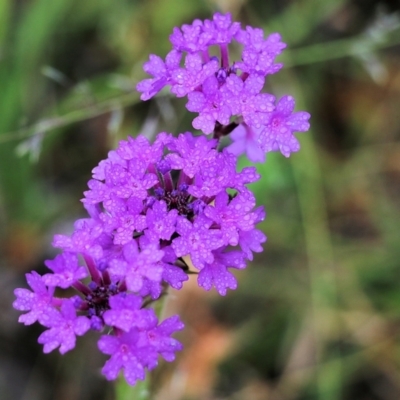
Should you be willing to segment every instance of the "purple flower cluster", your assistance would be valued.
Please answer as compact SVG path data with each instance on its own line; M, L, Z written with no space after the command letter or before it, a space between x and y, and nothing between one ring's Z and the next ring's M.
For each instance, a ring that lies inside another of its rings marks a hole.
M215 13L212 20L196 20L190 25L183 25L180 29L175 27L170 37L172 48L164 60L156 55L150 55L149 61L144 64L144 71L153 76L138 83L137 90L142 93L141 100L148 100L168 84L171 88L171 92L178 97L188 96L187 109L199 114L193 121L193 127L207 134L214 133L214 138L233 132L230 137L233 142L227 149L235 155L246 153L252 162L264 162L266 152L279 151L286 157L299 150L300 145L293 133L308 131L310 114L304 111L294 112L295 102L292 96L283 96L276 104L274 95L262 92L267 75L274 74L282 68L282 63L276 63L275 59L286 46L278 33L271 34L265 39L261 29L248 26L243 30L238 22L231 22L231 15ZM236 42L243 47L240 61L230 62L228 45ZM219 48L220 57L211 56L213 47Z
M217 140L202 136L196 137L187 131L176 138L166 133L160 133L152 145L144 136L121 141L119 147L95 168L83 201L90 217L76 221L72 236L55 235L53 245L62 249L62 253L45 263L51 272L41 276L35 272L27 274L28 283L32 290L16 289L15 309L28 312L18 319L27 326L37 321L48 329L38 337L46 353L58 347L62 354L74 347L76 338L91 329L101 331L112 329L113 335L102 335L98 343L99 350L111 356L102 370L107 379L115 379L121 369L130 385L144 378L146 367L149 371L156 366L158 354L168 361L174 360L174 352L181 349L181 344L169 336L184 326L177 315L159 323L153 309L144 307L160 297L169 286L178 290L188 278L189 269L198 274L198 285L209 291L213 286L223 296L228 289L236 289L237 283L229 269L242 269L253 256L253 252L260 252L266 236L254 226L265 217L263 207L255 208L255 197L245 185L260 179L253 166L236 172L236 157L228 151L217 152ZM73 287L79 294L69 298L63 298L55 295Z
M276 104L274 95L261 92L267 75L277 72L282 66L274 61L285 46L277 33L264 39L262 30L248 27L244 31L237 22L232 24L230 14L223 15L216 13L211 21L198 21L175 29L170 37L173 49L164 60L152 54L143 69L154 77L137 84L143 100L149 99L168 84L176 97L188 96L187 110L199 113L192 125L207 134L213 132L213 138L186 132L175 137L165 132L158 134L153 143L141 135L124 141L93 169L93 176L82 199L89 217L75 221L72 236L54 235L53 246L62 249L62 253L44 263L50 271L42 276L35 271L25 275L30 289L16 289L14 307L23 312L18 321L27 325L37 322L47 329L38 338L46 353L58 348L62 354L74 348L76 339L91 329L103 333L98 342L99 350L110 357L101 370L108 380L115 379L121 371L130 385L144 378L146 371L156 368L160 354L166 361L172 361L182 344L170 336L184 326L177 315L160 322L151 305L171 288L181 289L189 274L196 274L199 285L207 291L214 287L220 295L225 295L228 289L236 289L237 282L230 269L244 269L255 252L261 252L266 236L255 226L265 218L264 207L256 207L255 197L247 186L260 178L253 166L237 171L237 156L245 152L251 161L264 161L266 151L279 151L286 156L299 149L299 144L292 132L308 130L309 113L293 112L295 104L293 97L284 95ZM241 61L229 63L228 45L234 40L244 46ZM233 144L221 150L218 146L221 137L230 134ZM221 59L209 55L211 46L219 46Z

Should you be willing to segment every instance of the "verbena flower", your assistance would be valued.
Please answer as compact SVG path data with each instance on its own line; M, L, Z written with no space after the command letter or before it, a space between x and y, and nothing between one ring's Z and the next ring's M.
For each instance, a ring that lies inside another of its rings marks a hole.
M75 347L76 335L80 336L86 333L90 327L90 323L88 318L84 316L76 316L76 310L71 300L67 299L63 299L60 312L53 312L52 318L43 325L49 328L49 329L41 334L38 339L38 342L44 345L43 353L48 353L58 347L61 354L63 354Z
M214 137L226 136L237 126L245 128L231 136L234 143L228 149L236 155L246 153L252 162L264 162L266 153L270 151L279 151L286 157L300 148L299 143L292 133L308 131L309 127L308 121L310 115L303 111L292 114L295 102L291 96L284 96L277 104L273 95L262 91L267 76L274 74L282 68L283 64L274 62L286 46L278 33L273 33L264 38L264 30L248 26L244 29L236 22L232 22L230 13L224 14L215 13L212 20L195 20L192 24L174 28L170 38L172 49L166 57L165 63L159 56L151 55L149 60L144 66L144 70L154 77L139 82L136 89L142 93L141 100L148 100L167 85L177 97L188 96L187 109L198 114L193 120L192 126L206 134L214 133ZM236 44L242 47L240 60L230 60L229 46ZM218 47L220 56L212 56L214 47Z
M263 219L259 211L254 210L256 200L246 185L260 179L254 167L247 167L240 172L236 171L237 158L227 151L217 151L218 141L186 132L177 137L164 133L159 134L153 144L142 136L121 141L118 148L95 168L83 201L90 217L75 221L72 236L55 235L53 245L62 249L62 253L44 263L51 271L42 276L35 272L26 275L32 291L16 288L14 307L27 313L20 317L20 322L30 324L37 321L48 329L39 336L39 343L44 344L44 353L58 348L62 354L74 348L76 338L89 330L113 332L101 337L98 343L99 349L110 356L102 371L107 379L115 379L121 369L129 383L133 384L155 366L159 355L172 362L175 353L182 345L170 335L184 327L178 316L159 322L153 310L145 306L159 298L169 286L180 290L189 273L198 273L198 284L206 290L215 287L221 295L237 286L236 279L228 270L244 268L251 251L259 251L259 246L267 239L262 234L250 239L257 223ZM78 294L71 297L61 297L62 291L73 288Z
M181 289L189 274L196 274L198 284L207 291L214 287L221 296L238 286L231 269L243 269L256 251L260 253L267 236L255 226L265 219L264 207L256 207L255 197L247 186L261 178L254 167L246 167L237 172L237 156L245 152L252 161L263 162L268 151L279 151L286 157L300 148L294 133L308 131L309 114L303 111L294 112L295 100L290 96L284 96L277 102L272 94L262 92L266 76L277 72L283 66L274 60L285 47L278 33L272 34L265 39L261 29L249 27L243 29L227 15L216 13L211 20L199 21L174 29L170 38L173 48L164 60L153 54L143 68L153 77L140 82L137 87L143 100L148 100L168 84L176 97L188 96L187 110L198 113L192 125L207 134L213 133L213 139L187 132L175 137L165 132L159 133L153 143L141 135L125 140L93 169L93 175L82 200L89 216L75 221L73 235L54 235L53 246L61 249L62 253L44 263L50 271L42 276L35 272L26 275L30 289L15 289L14 308L25 313L19 317L19 322L29 325L38 322L47 329L38 338L46 353L58 348L62 355L75 346L76 338L91 329L103 333L98 342L98 349L110 357L101 370L108 380L115 379L121 371L132 386L157 365L159 355L167 361L175 360L175 352L182 349L180 342L170 336L184 327L177 315L160 322L150 304L167 292L168 288ZM228 46L235 41L243 46L241 60L230 62ZM218 146L221 137L230 134L232 143L222 151ZM220 48L220 57L211 56L211 46Z
M177 340L170 337L173 332L183 329L184 326L177 316L169 318L158 325L156 316L153 310L149 310L152 317L144 319L142 328L132 328L127 332L122 332L115 336L103 335L98 342L98 346L101 352L111 356L104 366L102 372L108 380L112 380L116 379L121 369L129 385L134 385L137 380L143 380L145 376L145 368L152 370L158 365L158 355L160 355L167 361L173 361L175 357L174 352L182 349L182 345Z

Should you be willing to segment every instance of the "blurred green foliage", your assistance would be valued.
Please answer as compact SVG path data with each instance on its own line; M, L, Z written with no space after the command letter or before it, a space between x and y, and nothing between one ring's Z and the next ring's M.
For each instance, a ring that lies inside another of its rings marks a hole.
M104 0L90 1L68 0L1 0L0 5L0 211L2 301L5 306L0 325L0 399L69 399L113 399L113 389L97 374L103 360L96 352L94 335L82 340L75 352L62 358L57 354L43 357L36 342L37 328L16 326L17 314L11 310L12 288L23 285L23 273L33 268L42 269L43 260L55 252L50 248L51 234L70 231L74 219L84 213L79 201L92 169L121 138L140 133L151 135L159 131L180 132L191 129L192 115L185 111L184 102L165 93L146 103L140 102L134 85L145 76L141 68L150 53L165 55L169 48L168 37L173 27L200 18L210 18L214 10L230 11L236 20L263 28L266 33L279 31L289 46L281 58L287 67L268 80L268 90L279 96L288 92L296 97L297 109L311 112L312 132L300 135L302 150L287 160L279 154L269 154L266 164L257 166L263 178L253 186L260 204L267 206L267 219L260 226L269 236L264 252L258 255L247 271L238 273L239 289L222 299L211 295L201 299L216 324L234 335L235 346L214 369L214 378L196 394L184 390L190 379L182 383L182 364L168 365L170 380L158 374L154 386L161 399L342 400L400 399L400 236L399 232L400 212L400 51L399 6L396 1L326 0L238 0L230 1ZM184 340L190 348L199 344L188 336ZM188 320L188 333L197 329ZM171 389L168 395L162 395L165 385Z

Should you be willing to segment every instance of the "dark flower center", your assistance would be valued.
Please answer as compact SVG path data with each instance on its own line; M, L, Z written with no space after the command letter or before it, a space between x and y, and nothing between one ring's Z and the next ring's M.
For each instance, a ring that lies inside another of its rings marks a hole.
M110 309L109 302L109 297L114 295L119 292L118 288L115 284L107 285L105 284L101 286L96 286L91 288L91 293L87 295L85 299L88 305L89 315L93 316L95 315L101 317L104 312Z

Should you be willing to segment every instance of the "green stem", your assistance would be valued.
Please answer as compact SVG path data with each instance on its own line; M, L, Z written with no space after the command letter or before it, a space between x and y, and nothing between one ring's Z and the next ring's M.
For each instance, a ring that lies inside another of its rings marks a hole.
M389 47L396 45L400 42L400 38L398 30L396 30L397 35L393 32L382 40L380 41L375 41L364 36L358 36L346 39L342 39L329 42L315 44L287 51L281 58L286 68L301 65L311 64L317 62L323 62L350 56L361 56L365 54L372 53L377 50Z
M324 192L323 177L318 152L312 140L311 134L307 134L301 137L301 151L291 158L299 205L303 226L310 284L311 306L313 321L312 325L315 350L315 370L314 379L316 398L320 400L338 400L342 398L343 378L343 368L341 354L330 355L330 361L327 365L324 360L327 356L327 346L336 339L329 330L329 326L340 326L338 308L338 291L334 260L334 254L328 221L326 201ZM285 81L295 93L297 109L302 109L305 101L300 85L293 75L288 70Z
M135 386L130 386L121 374L116 382L116 395L115 400L151 400L149 386L150 377L148 373L144 381L138 381Z
M330 340L334 340L327 328L326 323L338 326L337 295L337 284L334 267L334 259L326 209L326 203L323 190L322 175L316 149L311 140L304 138L301 150L293 162L293 171L296 183L298 197L303 224L308 265L310 283L314 338L316 351L316 360L315 379L317 398L321 400L337 400L341 398L342 386L342 362L340 354L336 354L335 360L324 366L324 360L327 346Z
M33 125L20 129L16 131L0 133L0 144L6 142L27 138L35 135L39 132L43 134L58 128L62 128L71 124L79 122L102 115L117 109L121 109L136 103L140 95L136 92L125 94L125 95L115 97L93 105L72 111L61 116L50 117L42 120Z

